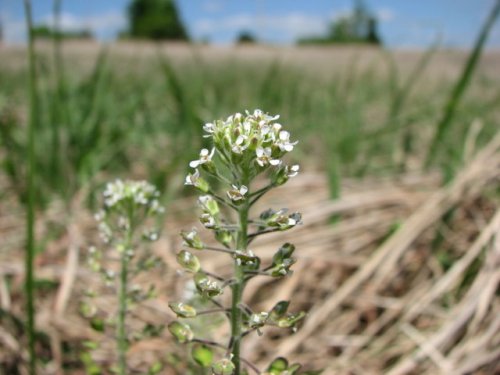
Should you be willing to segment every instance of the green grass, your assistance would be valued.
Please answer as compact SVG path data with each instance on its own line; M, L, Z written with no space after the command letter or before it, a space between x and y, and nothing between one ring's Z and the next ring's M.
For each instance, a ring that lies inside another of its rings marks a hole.
M463 67L456 63L449 65L461 71L456 76L439 73L448 70L438 65L458 54L439 50L436 45L414 57L413 66L408 67L390 50L342 52L347 55L347 64L333 60L319 68L275 57L246 59L245 53L222 56L193 48L188 57L178 57L166 47L143 55L105 48L84 55L74 49L68 52L57 38L51 47L40 46L37 55L30 49L30 59L13 49L0 49L0 173L7 177L9 192L15 193L26 208L26 322L31 358L35 358L35 279L33 273L35 249L43 250L46 240L34 238L35 211L41 213L56 200L65 203L69 217L72 203L78 193L90 191L88 202L93 207L93 190L114 177L140 177L154 183L165 195L167 201L184 194L183 181L189 160L194 159L203 145L202 124L232 113L259 108L272 114L280 113L282 121L300 143L292 162L299 162L304 169L324 171L327 175L332 199L341 196L341 180L347 177L394 176L412 169L432 168L443 171L448 180L464 165L464 143L472 122L479 119L483 124L477 139L478 148L487 143L500 128L500 78L478 64L488 29L500 10L498 2ZM58 14L60 2L55 1L54 14ZM30 363L31 373L35 373L35 360ZM366 57L379 61L367 64ZM333 56L325 50L325 58ZM9 194L1 192L0 199ZM26 89L29 76L29 95Z
M197 154L202 124L233 112L256 108L281 115L281 121L291 128L293 137L301 141L297 159L329 172L332 198L339 195L340 177L391 174L407 169L409 160L420 160L425 156L444 103L453 82L444 78L434 81L420 77L424 64L431 64L426 53L406 79L395 79L393 72L386 73L379 67L362 67L353 63L344 68L314 73L286 63L270 60L257 65L234 58L228 58L217 63L188 59L183 62L160 53L138 62L138 58L118 56L103 49L92 63L92 68L72 68L74 57L69 56L62 80L53 78L56 73L49 55L43 53L38 66L40 73L40 113L36 139L38 152L35 159L37 190L42 207L58 197L69 203L75 193L84 187L120 175L138 175L149 179L160 187L173 189L169 195L173 198L181 187L171 187L165 183L183 173L189 160ZM471 82L471 89L482 94L466 96L455 110L447 136L439 141L439 162L454 170L461 167L463 146L468 127L475 117L486 123L479 136L481 145L497 131L499 86L480 75ZM0 71L0 111L1 147L5 150L2 165L16 191L23 192L21 161L26 153L26 142L23 128L26 100L22 94L24 71L3 67Z

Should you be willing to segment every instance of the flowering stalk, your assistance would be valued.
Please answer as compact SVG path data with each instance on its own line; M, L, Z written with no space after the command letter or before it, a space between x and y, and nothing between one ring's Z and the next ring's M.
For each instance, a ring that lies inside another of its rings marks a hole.
M288 214L287 209L263 211L258 218L250 218L251 208L266 192L287 182L289 178L296 176L299 169L298 165L289 166L284 164L282 157L293 149L297 142L291 142L289 133L282 129L282 125L276 122L279 116L270 116L259 110L243 115L239 113L205 125L206 137L212 140L212 149L202 149L198 159L190 162L190 166L195 170L186 177L185 184L193 186L203 194L197 199L202 211L200 222L206 228L213 231L216 239L223 247L215 247L204 242L196 229L181 232L185 246L196 251L217 251L229 254L233 262L233 273L224 277L215 277L203 269L197 256L186 250L181 250L176 258L185 271L194 273L194 280L198 293L220 308L212 311L222 313L228 317L230 328L230 336L226 344L196 339L189 325L174 320L169 326L169 330L180 343L193 343L193 359L203 367L211 367L214 375L235 375L246 374L248 369L260 374L257 368L241 356L243 338L267 325L295 329L296 323L304 317L304 313L293 314L287 312L289 301L280 301L271 311L255 312L243 302L243 294L247 281L259 275L281 278L291 274L290 268L296 262L292 255L295 247L287 242L277 252L268 267L261 267L261 259L248 248L252 241L258 236L277 231L288 230L301 223L301 215L297 213ZM171 302L170 307L179 318L193 318L207 311L198 312L194 307L182 302ZM274 361L267 370L271 374L295 374L300 365L288 366L286 360L279 358L279 368ZM225 356L215 362L206 360L206 346L225 349ZM202 173L218 180L226 190L224 195L217 194ZM231 292L231 305L227 308L217 299L227 286ZM255 178L265 174L269 182L263 187L254 189ZM201 342L205 343L203 349L198 346Z
M242 264L238 262L238 258L234 260L234 273L236 280L232 288L231 322L232 352L232 356L236 374L239 374L240 362L240 347L242 336L242 313L240 307L242 300L243 291L245 286L245 272ZM248 217L249 205L247 201L239 208L239 228L237 236L237 249L241 250L243 253L247 253L248 239Z
M122 246L122 251L119 251L120 255L120 269L119 292L118 298L119 300L119 306L117 326L117 339L118 361L118 373L121 375L125 375L127 366L126 363L126 354L128 345L127 340L125 320L126 320L127 306L127 291L128 277L129 259L128 250L132 248L132 241L134 229L133 224L133 205L129 210L128 221L130 224L125 236L125 241Z
M159 193L155 187L143 181L124 181L118 180L112 183L108 183L104 192L104 208L96 215L96 219L99 223L99 231L104 242L119 255L118 280L115 280L115 270L111 268L106 269L102 262L103 254L92 247L90 252L89 263L92 269L101 274L108 285L114 288L118 296L118 309L116 318L115 335L117 351L117 361L116 372L121 375L125 375L127 371L127 363L126 358L129 342L126 323L126 318L132 303L141 301L152 296L152 288L143 293L138 287L130 288L131 277L142 271L150 269L158 263L157 259L145 251L138 254L137 245L138 239L153 241L159 238L156 229L150 229L150 220L158 217L164 211L158 202ZM86 303L82 308L84 315L94 319L97 315L97 308ZM144 228L141 238L138 234L140 228Z

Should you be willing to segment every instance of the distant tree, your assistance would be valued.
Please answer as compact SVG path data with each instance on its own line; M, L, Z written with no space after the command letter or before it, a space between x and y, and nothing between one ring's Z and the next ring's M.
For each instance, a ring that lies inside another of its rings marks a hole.
M310 44L347 43L358 43L381 44L381 40L378 33L378 22L375 16L367 8L362 0L356 0L352 12L333 21L326 36L322 37L305 38L298 41L301 44Z
M158 40L188 40L188 36L185 28L180 18L175 2L172 0L132 0L128 8L129 30L127 36L133 38L138 38Z
M249 44L256 43L256 39L254 35L251 32L247 31L241 31L236 40L237 43L240 44Z
M85 29L69 31L58 31L53 29L53 28L46 25L36 25L33 29L34 36L38 38L45 38L49 39L57 36L63 39L93 39L92 33L89 29Z

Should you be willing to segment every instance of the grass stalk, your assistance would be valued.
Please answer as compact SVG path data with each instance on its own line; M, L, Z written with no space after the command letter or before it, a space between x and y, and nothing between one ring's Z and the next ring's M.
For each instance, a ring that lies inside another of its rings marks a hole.
M54 98L52 99L51 128L52 133L51 150L51 174L56 178L58 186L63 186L61 178L61 170L60 165L61 161L60 152L60 125L62 121L62 112L65 105L64 101L63 84L63 66L61 50L61 36L60 23L62 0L53 0L53 17L54 21L52 38L53 48L54 80Z
M37 91L37 79L35 63L36 62L31 4L30 0L24 0L24 7L25 11L28 41L29 77L30 109L29 125L27 129L28 151L27 185L26 226L25 280L26 314L27 314L26 327L28 338L29 372L31 375L36 374L35 335L35 315L34 296L35 292L34 277L35 235L34 230L36 197L35 192L35 132L39 115L39 107Z
M500 0L497 0L484 23L480 33L476 41L473 49L469 55L463 71L459 79L456 83L447 102L441 119L437 125L436 131L429 149L426 160L427 169L435 160L438 149L451 125L456 109L466 89L469 84L488 36L500 12Z

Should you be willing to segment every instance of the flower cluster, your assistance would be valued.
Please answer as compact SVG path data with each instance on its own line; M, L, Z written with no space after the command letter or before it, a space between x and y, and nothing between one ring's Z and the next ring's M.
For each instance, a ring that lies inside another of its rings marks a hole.
M198 159L191 161L189 165L197 170L186 178L186 184L195 186L204 192L205 180L199 180L199 172L196 168L200 167L210 172L214 172L214 159L216 149L220 157L225 162L252 173L251 177L270 166L280 168L282 177L288 178L297 175L299 169L298 165L286 166L281 159L285 154L293 150L298 141L291 141L289 132L283 129L282 125L276 122L280 116L270 116L258 109L251 113L246 110L246 115L239 113L230 116L225 120L218 120L212 123L205 124L203 128L206 133L205 137L213 138L213 146L212 150L202 149ZM233 201L243 200L248 187L243 185L233 187L228 193Z
M213 374L238 375L245 373L242 367L247 366L260 373L252 364L240 357L240 346L244 337L253 332L259 333L266 326L296 329L296 325L304 317L304 313L287 313L288 301L281 301L271 311L255 312L242 301L243 290L249 280L260 275L278 278L290 276L295 259L293 255L295 246L287 242L279 248L270 263L263 265L260 258L248 247L256 237L272 232L289 230L302 223L301 213L296 212L289 214L287 209L267 210L255 218L250 218L250 209L267 191L285 183L299 173L299 165L286 165L282 157L294 149L298 141L292 141L289 133L277 121L280 116L272 116L258 110L244 114L237 113L224 120L219 120L204 125L205 137L211 139L212 147L201 149L198 158L188 164L195 170L186 176L185 185L193 186L201 192L197 203L201 210L200 223L207 229L213 231L215 240L223 246L212 246L209 241L204 241L196 228L181 232L184 247L197 251L214 251L228 253L233 263L233 274L221 276L206 271L197 256L190 251L183 249L177 254L177 261L186 272L192 274L197 293L208 303L212 303L218 308L199 311L192 305L177 301L169 304L171 309L179 319L193 319L203 314L220 313L229 318L231 337L226 345L198 339L188 324L174 321L169 326L170 333L181 343L193 343L193 359L204 367L210 367ZM211 351L208 347L227 348L227 354L217 361L204 361L205 356L194 354L200 352L199 344L203 344L203 351ZM252 181L261 174L268 176L268 184L255 190ZM231 307L225 307L219 297L229 288L232 295ZM210 183L214 178L224 190L222 194L218 194ZM267 370L273 375L281 362L277 360ZM290 374L298 368L282 368Z
M94 299L96 292L87 292L87 299L81 304L81 311L84 316L90 319L92 327L101 331L108 329L116 332L118 358L117 369L119 374L126 374L126 354L128 342L140 339L143 333L137 332L132 333L126 326L126 315L133 307L143 301L155 297L154 285L142 286L135 279L140 273L161 265L161 261L147 247L139 249L139 244L143 241L155 241L159 238L158 221L164 210L159 201L160 193L154 186L144 181L117 180L107 184L103 193L103 207L95 216L100 234L106 245L103 250L92 246L89 250L88 263L91 269L102 277L106 285L117 298L118 311L109 311L105 308L98 309ZM110 257L107 252L113 253Z
M164 208L159 204L159 191L152 185L145 181L133 181L129 180L123 181L118 179L107 184L103 193L104 203L104 208L94 215L99 224L99 230L101 237L105 243L109 243L113 240L121 241L121 236L133 226L137 227L142 224L149 218L153 218L158 216L164 212ZM143 231L143 236L147 239L154 241L158 238L158 232L152 228L145 227Z

